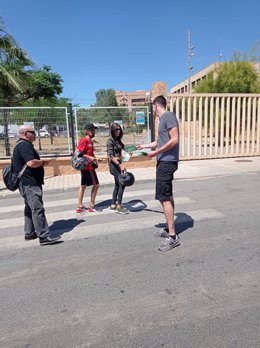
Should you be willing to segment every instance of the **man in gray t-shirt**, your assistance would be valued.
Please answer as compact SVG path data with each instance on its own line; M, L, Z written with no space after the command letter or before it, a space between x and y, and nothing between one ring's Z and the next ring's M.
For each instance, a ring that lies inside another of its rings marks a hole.
M174 210L173 189L172 184L174 172L178 169L179 153L179 128L176 116L172 113L166 110L167 103L165 97L159 96L153 100L153 111L159 118L158 137L157 141L151 142L153 143L138 146L138 149L156 147L156 150L149 152L147 156L152 157L157 156L156 181L156 191L155 198L160 201L164 211L166 222L166 228L160 231L159 235L165 238L164 242L159 247L159 251L168 251L180 244L180 239L176 233L174 223Z
M162 116L160 119L159 124L158 132L157 149L159 149L164 145L170 140L169 130L173 128L176 128L178 133L179 133L179 127L176 115L168 111L166 111ZM167 161L178 162L179 160L179 144L178 142L175 146L164 152L157 155L157 161Z

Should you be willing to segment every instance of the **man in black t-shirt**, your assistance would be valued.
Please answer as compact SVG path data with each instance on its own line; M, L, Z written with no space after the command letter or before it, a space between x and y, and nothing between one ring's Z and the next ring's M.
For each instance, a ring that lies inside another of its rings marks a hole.
M40 159L38 152L34 148L33 143L36 138L36 133L32 126L24 125L19 128L19 139L16 144L13 153L12 163L14 172L19 173L26 163L27 166L20 180L19 189L20 193L24 200L25 205L24 214L24 222L25 240L27 241L39 238L40 245L54 244L61 237L51 238L50 236L48 223L46 219L42 196L43 195L42 186L44 183L44 164L48 164L49 160Z

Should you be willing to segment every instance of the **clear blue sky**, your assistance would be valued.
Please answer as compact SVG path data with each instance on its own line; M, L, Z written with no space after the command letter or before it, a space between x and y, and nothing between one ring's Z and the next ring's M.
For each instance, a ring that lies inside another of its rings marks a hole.
M52 66L53 70L61 75L64 81L63 96L72 98L73 102L85 105L95 102L95 92L102 88L111 88L125 91L142 90L151 90L152 83L156 81L166 81L169 89L177 83L187 78L187 33L190 29L192 45L196 46L192 64L195 72L218 60L219 42L223 53L222 61L230 59L234 50L249 52L256 42L260 40L260 0L239 1L231 0L155 0L51 0L0 0L0 15L4 18L7 29L14 35L20 46L27 51L39 67L45 64Z

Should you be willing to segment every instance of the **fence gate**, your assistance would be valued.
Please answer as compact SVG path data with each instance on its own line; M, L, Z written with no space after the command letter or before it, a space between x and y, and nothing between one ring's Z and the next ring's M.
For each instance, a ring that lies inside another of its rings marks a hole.
M260 94L173 94L170 100L170 109L175 113L178 118L180 127L180 155L181 159L199 159L250 156L260 156Z

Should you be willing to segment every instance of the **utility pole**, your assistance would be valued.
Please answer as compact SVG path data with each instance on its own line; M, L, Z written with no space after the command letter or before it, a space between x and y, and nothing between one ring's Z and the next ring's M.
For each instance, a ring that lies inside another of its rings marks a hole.
M188 31L188 81L187 92L190 93L191 93L191 71L193 68L193 66L191 66L191 59L193 55L194 57L194 53L192 52L195 47L196 46L191 46L191 38L190 31Z

